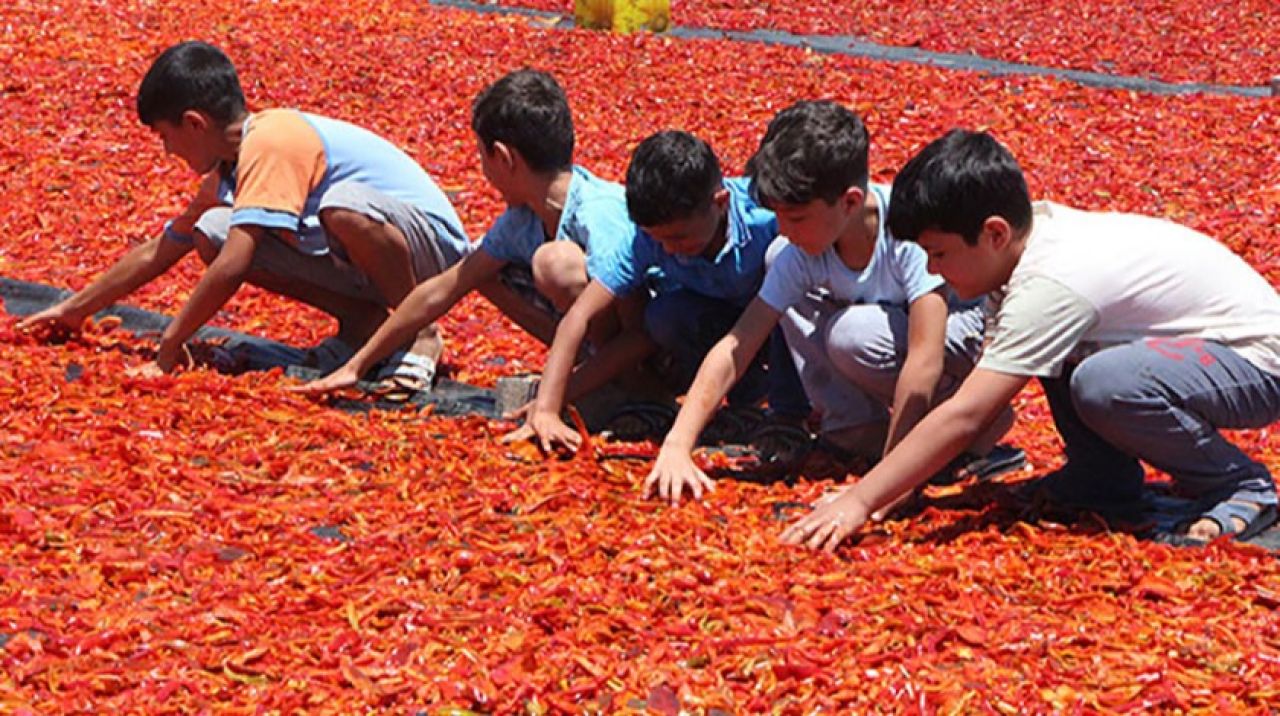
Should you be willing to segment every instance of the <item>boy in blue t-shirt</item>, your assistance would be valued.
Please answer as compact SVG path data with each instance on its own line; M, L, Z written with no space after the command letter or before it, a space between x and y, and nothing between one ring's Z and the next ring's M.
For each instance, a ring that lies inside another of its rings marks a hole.
M501 193L509 208L497 218L476 249L451 268L417 287L378 331L347 363L329 376L297 388L299 392L318 393L352 386L375 364L412 339L419 329L437 319L475 288L524 329L544 342L550 342L560 315L572 305L592 277L598 275L601 247L628 240L636 229L627 217L623 187L600 179L573 163L574 132L567 98L552 76L543 72L525 69L510 73L484 90L473 103L472 126L478 140L482 170L489 183ZM593 323L591 338L596 345L605 345L622 324L621 308Z
M953 390L971 369L981 344L983 324L980 305L949 308L944 280L926 272L927 256L915 245L894 241L885 228L888 188L868 183L868 135L859 117L833 102L800 102L782 111L771 122L759 149L747 166L757 194L776 212L783 235L790 241L771 250L771 264L761 290L730 331L707 356L646 482L645 491L677 502L685 487L697 498L714 484L693 462L690 454L699 431L777 324L781 323L807 396L821 416L824 439L843 450L874 459L903 436L939 396ZM1010 425L1011 414L970 448L985 454Z
M686 132L664 131L648 137L636 148L628 169L626 191L629 214L641 229L627 242L612 242L600 256L598 271L558 328L527 423L507 439L536 437L546 449L557 442L576 448L580 436L559 418L563 403L621 372L660 346L674 361L669 378L683 386L691 379L707 350L729 329L758 290L763 278L766 253L778 234L774 215L751 199L744 179L723 179L717 157L706 143ZM644 331L630 330L620 336L611 350L596 353L597 363L574 370L573 363L584 338L587 325L612 309L620 300L647 296L653 281L657 291L644 310ZM795 412L798 385L787 391L773 389L787 382L777 377L791 370L788 360L767 377L761 361L751 361L751 375L730 397L730 405L752 405L769 392L773 412Z

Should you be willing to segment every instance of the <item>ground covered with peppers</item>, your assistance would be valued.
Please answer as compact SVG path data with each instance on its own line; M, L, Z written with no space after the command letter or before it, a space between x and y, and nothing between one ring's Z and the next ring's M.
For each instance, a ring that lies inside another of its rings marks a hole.
M708 500L673 509L638 497L646 466L597 445L568 461L546 461L495 444L504 424L403 413L348 414L283 392L279 373L229 377L202 370L157 380L129 380L123 370L146 359L151 345L104 324L63 345L38 344L0 322L0 707L22 713L181 711L256 712L784 712L1264 712L1280 699L1280 569L1273 554L1221 543L1199 551L1151 544L1092 525L1023 520L1001 484L934 490L917 518L886 523L832 557L779 546L776 533L831 482L764 486L725 480ZM476 236L501 208L480 175L466 114L471 96L506 70L530 64L557 73L576 112L581 163L619 179L632 146L654 129L682 126L710 140L731 172L740 171L771 114L797 98L834 97L863 113L873 134L872 171L882 181L925 141L954 125L990 128L1024 161L1034 194L1085 207L1133 210L1168 216L1219 236L1274 282L1279 281L1280 105L1277 101L1096 91L1042 79L996 78L752 45L549 30L533 22L389 1L163 4L135 0L13 1L0 10L1 100L8 136L0 146L0 275L77 289L130 246L155 233L196 182L133 117L132 96L145 65L164 45L196 35L225 47L239 66L252 107L297 106L366 124L407 147L447 188ZM479 300L468 300L447 319L449 376L478 384L539 367L543 354ZM330 330L324 318L247 289L217 318L220 325L306 346ZM1037 475L1060 463L1044 401L1027 392L1012 439L1027 449ZM200 273L194 258L129 300L147 310L174 313ZM1280 441L1266 431L1235 435L1272 468L1280 468ZM1139 23L1131 41L1158 42Z

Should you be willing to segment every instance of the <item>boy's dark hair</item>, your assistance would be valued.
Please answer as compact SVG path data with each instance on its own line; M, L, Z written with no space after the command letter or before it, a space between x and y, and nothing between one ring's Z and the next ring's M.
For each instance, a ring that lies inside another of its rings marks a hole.
M693 216L709 207L715 194L722 186L723 176L719 162L713 150L706 142L687 132L667 130L652 135L642 141L634 151L626 174L626 199L629 216L640 227L658 226Z
M766 204L806 204L818 198L831 204L848 189L855 186L865 190L868 180L868 133L861 119L852 111L832 101L801 101L779 112L771 121L757 151L747 164L747 174L753 181L754 193Z
M989 217L998 216L1004 219L1016 230L1025 230L1031 223L1031 201L1023 173L1011 153L989 134L955 129L931 143L909 160L897 176L892 187L887 223L894 237L900 240L915 241L925 229L959 234L968 245L976 244L984 223Z
M526 68L509 73L483 90L473 101L471 126L487 151L491 151L495 142L501 142L515 149L533 171L544 174L571 168L575 140L572 118L565 92L549 73Z
M183 113L190 110L202 111L223 127L245 114L245 98L235 69L229 58L219 49L204 42L190 41L169 47L154 61L141 82L136 99L137 114L142 123L150 127L160 120L175 124L180 123Z

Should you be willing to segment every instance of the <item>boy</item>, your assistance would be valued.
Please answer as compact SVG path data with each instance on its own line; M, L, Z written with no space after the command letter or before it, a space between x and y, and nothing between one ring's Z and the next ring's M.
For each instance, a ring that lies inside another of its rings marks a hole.
M187 302L165 330L153 365L143 371L170 371L179 363L185 341L218 311L245 281L317 307L338 319L339 332L311 352L318 368L332 369L373 333L416 283L439 273L467 253L467 239L456 212L425 171L403 152L372 133L344 122L291 110L269 110L249 115L234 65L219 49L201 42L187 42L166 49L147 71L137 94L138 117L160 137L167 152L180 158L205 179L185 212L165 225L164 234L134 249L86 289L21 323L24 328L51 322L78 329L83 319L165 272L194 248L209 266ZM430 355L441 348L433 332L424 336L422 350Z
M893 445L929 408L935 396L952 391L971 367L983 329L979 307L949 311L943 279L926 272L926 257L918 246L895 241L884 225L889 188L868 183L868 135L860 117L834 102L798 102L775 116L748 168L757 195L776 212L782 233L791 243L778 248L761 289L729 333L708 354L646 482L645 491L677 502L686 486L696 498L714 485L690 458L695 438L715 407L780 320L806 393L821 417L824 438L844 450L872 459ZM976 450L988 451L1002 431L975 441Z
M565 94L554 78L544 72L524 69L506 75L480 93L472 105L472 129L476 135L483 174L508 204L473 252L440 275L418 286L380 329L347 363L326 378L296 388L299 392L320 393L354 385L367 370L476 289L538 339L549 343L558 315L569 308L597 270L599 247L628 238L635 229L627 217L622 187L597 178L572 162L575 139L570 109ZM593 341L602 346L622 322L621 314L604 315L593 327Z
M778 233L774 215L751 200L745 179L724 179L714 151L703 141L685 132L663 131L646 138L635 150L627 171L626 198L629 215L640 228L628 242L615 243L601 259L601 268L561 323L546 362L538 394L525 425L506 439L536 437L546 450L557 442L576 448L580 436L559 418L564 401L609 378L659 345L674 358L673 379L686 386L706 350L731 326L763 280L766 251ZM600 373L584 367L573 372L573 362L590 323L609 312L622 299L647 296L647 280L658 278L657 294L645 308L644 329L626 333L627 350L597 355ZM731 405L749 405L761 399L769 388L762 364L756 360L751 381L730 397ZM773 410L789 408L774 401Z
M1048 497L1086 508L1110 511L1137 503L1144 482L1140 459L1172 474L1177 489L1200 502L1178 540L1204 541L1225 533L1247 538L1275 522L1276 491L1269 471L1223 438L1219 428L1264 427L1280 417L1280 298L1266 280L1224 246L1204 235L1166 220L1123 214L1079 211L1048 202L1031 203L1020 167L1006 149L987 134L955 130L927 146L906 164L893 186L889 222L894 234L920 243L931 262L961 297L993 292L987 342L979 363L954 396L936 408L865 478L784 531L783 541L831 550L866 521L867 515L925 479L979 433L1034 376L1041 381L1068 456L1066 466L1043 482Z

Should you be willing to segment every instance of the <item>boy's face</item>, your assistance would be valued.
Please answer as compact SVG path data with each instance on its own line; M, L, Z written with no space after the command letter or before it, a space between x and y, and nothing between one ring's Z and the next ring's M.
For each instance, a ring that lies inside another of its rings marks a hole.
M862 202L862 191L853 189L829 203L820 198L801 204L784 204L776 203L773 207L778 220L779 232L806 254L813 256L820 255L832 246L856 216Z
M727 211L728 195L727 190L721 189L714 194L711 202L705 210L695 212L693 215L659 225L642 227L660 246L665 253L676 256L690 257L717 253L724 246L725 232L724 219Z
M1005 264L1002 249L1008 243L995 241L991 233L985 230L979 236L976 245L967 244L960 234L931 229L920 232L917 242L928 256L928 271L943 277L959 297L966 300L974 298L1000 288L1008 278L1007 272L1001 270Z
M179 122L173 123L166 120L157 120L151 130L162 140L165 153L181 158L197 174L204 175L215 169L220 161L218 141L221 133L207 116L199 112L189 111L184 113Z

